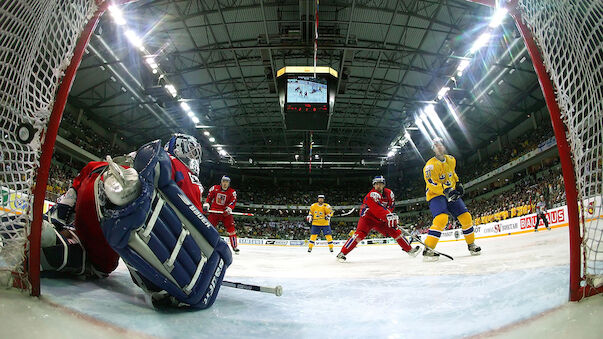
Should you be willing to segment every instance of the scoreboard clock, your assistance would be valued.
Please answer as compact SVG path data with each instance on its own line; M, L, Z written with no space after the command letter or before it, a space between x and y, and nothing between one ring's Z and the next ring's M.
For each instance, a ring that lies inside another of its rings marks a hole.
M331 68L327 67L316 67L310 66L306 67L294 66L281 68L277 73L277 82L280 106L285 120L285 125L288 130L313 131L314 130L328 130L333 107L337 82L337 72Z

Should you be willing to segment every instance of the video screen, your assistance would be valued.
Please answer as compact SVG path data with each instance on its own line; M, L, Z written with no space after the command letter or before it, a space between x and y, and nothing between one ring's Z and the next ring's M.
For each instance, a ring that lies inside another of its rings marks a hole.
M326 79L319 79L311 77L296 77L287 79L287 103L327 103L328 99L327 92L327 84Z

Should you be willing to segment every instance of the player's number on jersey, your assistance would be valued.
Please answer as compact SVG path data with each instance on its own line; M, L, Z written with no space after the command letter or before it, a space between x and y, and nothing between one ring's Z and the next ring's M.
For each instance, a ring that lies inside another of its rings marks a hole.
M216 200L219 205L225 205L227 196L225 194L219 193L216 196Z

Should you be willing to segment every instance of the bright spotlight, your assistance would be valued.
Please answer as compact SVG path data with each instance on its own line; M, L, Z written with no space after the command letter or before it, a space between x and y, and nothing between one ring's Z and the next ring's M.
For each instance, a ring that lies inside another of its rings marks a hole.
M227 154L228 153L224 150L222 149L217 152L222 156L226 156Z
M388 158L390 158L394 156L395 156L396 152L396 151L392 149L392 150L389 151L387 155Z
M439 91L437 95L438 100L439 99L442 99L447 93L450 89L449 87L442 87Z
M210 132L206 131L204 131L204 135L209 137L210 136Z
M116 24L121 25L125 25L126 23L125 19L123 18L123 14L121 10L116 6L115 5L111 5L110 7L109 5L109 11L111 14Z
M188 110L187 115L192 118L194 115L195 114L191 111L189 111Z
M143 47L143 42L141 38L137 36L135 32L131 30L127 30L125 33L126 36L130 42L130 43L136 47L141 48Z
M507 9L503 8L498 8L494 15L492 17L490 22L489 27L494 28L500 26L504 20L508 12Z
M464 71L470 64L470 60L468 59L462 59L457 68L457 72L458 76L462 76L462 75Z
M169 84L168 84L164 86L173 97L176 97L178 95L177 91L174 86L175 85Z
M158 67L158 66L153 57L148 57L147 56L146 61L153 70L157 69Z
M473 54L483 47L486 46L489 41L492 35L488 32L486 32L481 35L478 38L474 43L471 48L469 52Z
M216 141L216 140L214 137L210 137L209 139L210 143L211 141L212 143Z
M191 109L189 105L185 102L181 102L180 105L184 111L190 111Z
M191 118L194 123L196 124L200 122L200 120L196 117L194 116Z

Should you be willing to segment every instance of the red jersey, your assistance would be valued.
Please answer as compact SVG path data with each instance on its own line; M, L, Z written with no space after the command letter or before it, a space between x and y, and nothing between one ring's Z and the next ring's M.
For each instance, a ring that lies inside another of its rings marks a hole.
M224 211L228 207L234 210L236 203L237 196L235 190L230 187L226 190L222 189L221 185L213 185L209 190L206 202L210 204L210 210Z
M109 245L106 240L101 229L96 209L94 190L94 183L99 175L108 165L106 162L90 162L81 170L79 174L73 181L73 187L77 193L77 197L75 207L75 213L74 226L77 234L83 246L86 250L88 258L95 268L107 274L115 270L118 264L119 256Z
M389 188L384 188L383 192L381 193L374 189L371 189L368 194L364 197L363 203L360 209L360 217L370 217L382 221L386 221L386 215L394 212L394 194Z
M192 173L180 160L170 155L172 166L172 178L178 186L198 209L202 212L202 199L203 187L199 180L197 176Z

